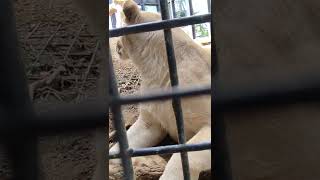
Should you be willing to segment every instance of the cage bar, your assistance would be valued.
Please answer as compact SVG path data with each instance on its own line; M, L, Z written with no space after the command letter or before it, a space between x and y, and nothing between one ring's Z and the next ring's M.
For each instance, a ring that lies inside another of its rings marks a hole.
M176 13L175 0L171 0L172 11L173 13L173 18L176 18Z
M212 93L211 88L209 85L208 87L204 86L205 87L191 88L186 88L182 89L182 88L173 87L171 91L161 91L157 92L155 89L153 93L143 95L141 96L135 95L119 96L121 97L112 103L114 104L123 104L121 105L130 104L141 103L151 101L159 101L163 100L170 99L173 97L188 97L192 96L207 95Z
M131 158L128 153L128 148L129 148L127 136L125 126L123 121L122 120L121 106L119 105L115 105L110 107L113 115L113 124L116 130L116 135L117 139L118 139L120 152L122 163L124 170L124 179L127 180L131 180L134 178L134 174L133 169ZM114 99L115 98L119 98L117 85L112 62L112 58L111 54L110 49L110 47L108 52L109 54L108 68L109 72L110 92Z
M189 0L189 7L190 15L192 16L194 14L192 0ZM192 36L194 40L196 38L195 27L196 26L192 25Z
M126 27L117 28L110 30L109 31L109 38L136 33L146 32L159 30L162 29L167 29L171 28L184 26L194 24L199 24L209 22L211 21L211 14L206 14L202 15L197 15L189 17L186 17L174 19L170 19L164 20L157 22L143 23L135 25L131 25Z
M150 155L169 154L180 152L199 151L206 150L212 148L211 146L211 142L204 142L206 143L190 144L186 144L170 145L153 147L145 148L133 149L129 149L128 151L131 157L144 156ZM111 159L120 158L120 154L118 153L114 154L109 154L109 158Z
M171 29L165 29L164 32L166 50L168 62L169 71L171 86L177 86L179 85L178 78L174 48L172 40L172 36ZM185 144L186 140L185 138L184 127L183 115L181 106L181 102L180 98L176 97L173 97L172 101L172 105L176 119L176 123L178 132L178 140L179 144ZM187 152L181 152L182 167L183 171L183 175L185 180L190 180L189 164ZM169 19L169 16L167 4L167 0L164 0L160 2L160 6L161 14L163 20Z
M24 179L29 180L37 180L38 178L37 150L36 137L29 135L24 135L24 140L22 141L19 133L24 133L22 132L11 131L17 125L26 125L30 119L33 118L34 113L28 93L26 78L23 69L23 65L19 54L18 43L15 24L15 20L12 1L8 0L2 0L0 3L0 50L2 56L1 61L0 79L1 83L0 94L0 121L8 130L4 137L5 141L6 149L10 157L12 163L13 173L13 179L16 180Z

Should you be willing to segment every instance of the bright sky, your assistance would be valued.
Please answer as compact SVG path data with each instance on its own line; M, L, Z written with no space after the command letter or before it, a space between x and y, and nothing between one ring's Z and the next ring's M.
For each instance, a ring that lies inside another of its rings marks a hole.
M192 0L192 3L194 11L195 12L199 11L199 14L203 14L208 13L208 11L207 0Z

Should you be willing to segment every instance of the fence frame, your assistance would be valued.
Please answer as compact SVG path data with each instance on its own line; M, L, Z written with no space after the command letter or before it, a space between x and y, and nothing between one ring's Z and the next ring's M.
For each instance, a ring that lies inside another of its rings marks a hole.
M4 111L1 111L0 127L1 143L4 143L6 149L9 153L9 157L13 165L13 180L19 180L23 179L30 180L38 180L38 166L37 137L42 135L61 132L76 131L98 127L102 127L106 125L105 119L106 115L105 108L105 104L99 103L89 105L85 103L68 107L63 107L57 112L50 112L39 116L35 114L28 93L26 78L23 68L21 58L19 54L14 15L12 2L9 0L2 0L0 3L0 21L1 25L0 36L0 51L3 55L0 75L4 83L1 90L0 103ZM120 154L110 155L110 159L120 157L122 161L125 175L124 179L129 180L133 179L133 171L131 158L137 156L168 153L181 153L183 169L184 179L189 180L190 176L187 152L192 151L208 150L212 148L211 142L196 144L186 144L180 98L190 96L197 96L207 94L211 94L211 86L207 87L188 89L173 88L170 92L157 92L149 95L129 97L131 96L119 96L116 83L110 50L108 56L109 83L111 82L109 93L111 94L112 99L109 105L113 114L113 118L120 147ZM172 99L172 104L177 121L177 126L179 134L179 145L136 149L129 149L124 124L122 120L121 105L132 103L160 100ZM162 18L165 21L138 25L134 27L128 27L111 30L109 32L109 38L132 33L144 32L154 30L164 30L169 67L171 84L173 86L178 86L178 79L173 46L172 41L172 36L170 28L207 22L211 22L211 14L177 19L169 20L168 8L168 4L167 0L161 0L160 3ZM22 143L18 138L17 131L24 134L25 139Z
M186 141L184 131L184 126L181 106L180 97L179 97L181 90L174 88L175 92L160 93L156 95L155 94L138 98L130 102L142 102L146 100L150 101L155 100L160 100L163 98L168 98L172 99L172 104L176 119L176 123L178 131L178 139L179 145L136 149L129 149L123 121L116 117L121 117L121 113L118 109L120 99L115 91L112 97L115 97L114 104L117 108L113 109L114 118L113 122L116 130L116 134L119 144L120 150L120 154L109 154L109 159L121 158L124 170L124 180L133 180L133 170L131 158L137 156L180 152L181 156L184 179L186 180L190 180L190 175L187 151L196 151L212 149L211 143L212 142L186 145ZM186 17L177 19L170 19L168 9L168 0L160 0L160 8L162 19L162 21L156 22L145 23L109 30L109 38L130 34L159 30L164 30L165 43L168 60L168 64L171 84L171 86L176 87L179 85L176 63L172 39L171 28L210 22L212 17L210 14ZM195 95L211 94L211 86L189 90L185 90L184 95L188 96ZM109 69L112 85L111 89L116 90L116 86L113 72L114 72L112 65L111 64ZM129 103L125 101L122 101L122 104ZM126 98L127 101L131 98ZM111 61L111 56L109 55Z

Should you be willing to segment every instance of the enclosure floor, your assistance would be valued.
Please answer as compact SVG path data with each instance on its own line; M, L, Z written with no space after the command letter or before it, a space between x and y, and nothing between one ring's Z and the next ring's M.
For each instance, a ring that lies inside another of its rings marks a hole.
M99 62L103 57L100 53L100 47L95 36L89 32L85 18L78 13L70 0L24 0L15 2L16 24L21 55L25 66L29 88L32 93L34 106L37 113L53 110L56 104L64 103L68 103L72 104L81 102L96 95L96 84L100 74L98 68ZM48 179L57 180L69 179L80 180L88 179L92 176L94 165L96 161L93 156L94 152L94 145L92 141L93 135L93 131L87 131L39 138L40 169L42 169L40 173L41 179ZM122 95L127 94L133 94L138 89L140 81L138 73L131 63L119 61L115 55L113 59L119 90ZM11 174L6 155L0 147L0 180L7 179ZM136 106L128 106L123 107L124 119L134 119L137 115L137 110ZM112 42L111 47L113 53L115 49ZM108 143L107 133L106 138L106 147Z

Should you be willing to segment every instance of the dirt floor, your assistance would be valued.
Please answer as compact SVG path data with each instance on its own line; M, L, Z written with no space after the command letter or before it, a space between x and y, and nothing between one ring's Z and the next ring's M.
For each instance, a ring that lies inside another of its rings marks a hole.
M66 103L78 103L89 98L94 96L96 91L96 84L99 77L98 66L103 57L100 54L100 47L95 36L89 32L85 18L78 14L70 0L23 0L15 2L16 20L16 24L19 38L19 43L26 70L30 90L36 112L44 112L53 109L55 104ZM94 145L92 141L93 135L92 131L73 133L39 138L39 144L41 179L60 180L69 179L75 180L90 179L96 161L92 155L94 152ZM112 55L119 91L121 95L125 95L137 93L140 85L140 76L136 69L130 61L123 61L119 60L115 53L115 48L116 38L112 38L110 42ZM0 147L0 180L8 179L11 174L6 155ZM135 121L138 115L137 106L133 105L123 107L123 116L126 124L130 125ZM109 120L109 132L113 132L112 124Z
M78 103L82 101L95 96L96 88L96 84L99 77L98 63L102 58L96 37L89 32L85 18L78 14L70 0L24 0L15 2L16 22L19 42L21 53L24 63L28 81L36 112L40 113L54 109L54 104L67 103ZM85 179L90 179L95 164L94 149L94 145L92 141L93 135L92 130L87 132L71 133L60 135L39 138L39 144L41 179L63 180L68 179L80 180ZM140 80L137 72L130 62L124 62L120 61L114 56L114 65L119 88L121 94L132 94L138 89ZM7 179L11 174L6 155L0 147L0 179ZM137 107L132 105L123 107L124 119L134 119L137 115ZM114 51L112 42L111 46Z

